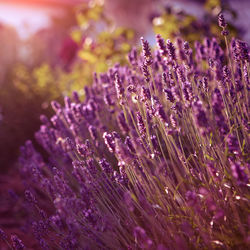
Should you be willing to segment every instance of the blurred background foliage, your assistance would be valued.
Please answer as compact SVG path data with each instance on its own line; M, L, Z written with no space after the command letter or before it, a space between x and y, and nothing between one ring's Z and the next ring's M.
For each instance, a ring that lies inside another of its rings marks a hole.
M138 41L140 36L145 35L151 43L154 39L154 33L160 33L165 38L173 39L180 35L190 42L212 35L217 36L221 33L217 25L217 15L224 8L233 18L237 15L222 0L212 0L202 1L203 11L199 18L165 5L164 1L156 0L139 0L135 1L123 0L111 1L94 0L84 2L80 5L69 8L63 18L53 18L50 27L42 29L24 41L20 40L15 30L5 25L0 25L1 45L1 56L0 101L0 160L1 164L0 171L4 172L15 163L19 148L27 138L33 139L33 134L39 127L40 123L39 118L40 114L51 116L50 101L55 99L61 102L64 95L70 95L73 90L78 90L83 99L84 97L83 87L92 83L93 72L104 72L115 63L127 64L127 54ZM236 29L230 24L231 35L236 35Z
M221 31L218 26L217 19L218 14L223 10L224 14L225 12L233 18L236 18L236 12L232 10L227 2L220 0L208 0L203 2L203 13L199 13L200 18L196 16L186 13L183 9L175 9L171 7L171 5L166 6L161 15L154 17L152 21L153 25L154 32L157 34L161 34L163 38L168 39L173 39L180 36L192 44L195 40L200 41L206 37L217 37L219 40L221 37L220 35ZM237 36L237 29L233 25L229 23L230 36Z

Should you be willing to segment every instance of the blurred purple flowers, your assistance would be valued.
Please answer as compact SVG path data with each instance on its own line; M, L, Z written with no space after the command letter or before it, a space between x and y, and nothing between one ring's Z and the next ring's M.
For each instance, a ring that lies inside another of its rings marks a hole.
M45 161L29 141L22 147L20 159L21 171L27 189L25 193L27 208L30 212L30 228L42 249L212 249L216 247L242 249L247 246L248 221L249 167L247 152L249 152L248 124L249 120L249 74L249 51L246 43L233 39L230 52L235 59L232 63L214 38L206 38L203 43L196 43L195 50L179 37L176 45L169 40L165 41L158 34L156 37L158 48L152 53L147 41L142 39L142 56L137 55L134 49L129 55L130 66L116 65L106 73L97 76L93 86L85 88L85 100L81 103L76 92L72 98L65 98L65 107L56 102L51 103L55 114L50 120L41 115L42 127L36 134L37 140L48 153ZM22 242L14 235L11 240L17 249L22 249ZM219 25L224 29L226 25L223 16L219 16ZM1 230L2 238L6 238Z

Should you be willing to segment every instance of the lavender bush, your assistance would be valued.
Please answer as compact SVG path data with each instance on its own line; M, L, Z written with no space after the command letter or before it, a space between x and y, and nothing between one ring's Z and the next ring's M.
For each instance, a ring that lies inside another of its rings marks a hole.
M27 189L25 195L30 216L28 223L42 249L214 249L246 249L249 244L249 154L249 54L248 45L242 41L235 39L229 42L224 18L220 14L219 22L226 45L225 52L220 46L215 38L205 38L203 43L196 42L193 50L186 41L178 38L175 45L170 40L164 41L160 35L156 36L157 47L152 53L147 41L142 38L142 56L134 48L128 56L131 65L123 67L117 64L106 73L96 75L92 87L85 87L85 100L81 102L76 91L71 98L65 96L65 105L61 106L58 102L51 102L56 115L49 119L41 115L42 126L35 136L39 142L48 153L48 159L44 160L29 140L21 150L21 172ZM15 238L14 244L20 244L16 249L22 249L23 243Z

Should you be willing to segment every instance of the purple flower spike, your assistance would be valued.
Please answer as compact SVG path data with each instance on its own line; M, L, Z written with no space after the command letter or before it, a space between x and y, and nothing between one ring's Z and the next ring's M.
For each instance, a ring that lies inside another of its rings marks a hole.
M248 176L247 175L244 171L244 167L238 162L231 162L231 169L233 177L238 181L238 184L247 184L249 180Z
M119 161L118 165L121 166L128 164L130 164L133 158L131 154L126 146L122 141L121 139L115 138L115 153L117 154Z
M166 45L168 53L168 54L170 61L175 61L176 59L175 48L172 42L168 39L166 43L168 45Z
M186 40L183 44L183 48L186 55L190 55L190 47L188 42Z
M72 103L71 99L67 96L65 96L64 99L65 108L68 109L72 108L71 107L71 103Z
M202 82L202 86L205 92L208 92L208 79L205 77L203 77Z
M144 60L145 65L148 66L152 64L153 62L151 51L149 44L147 41L146 42L142 36L141 39L142 49Z
M110 94L105 94L104 96L104 100L105 104L109 106L113 106L114 104L114 102L111 98Z
M209 128L209 123L204 109L203 109L201 101L198 101L194 103L193 108L195 118L197 126L201 131L202 133L202 135L208 134L210 129Z
M113 153L115 150L114 139L112 135L107 133L108 132L104 132L103 134L103 138L106 145L111 153Z
M62 107L61 106L57 101L53 101L52 100L51 105L53 109L56 113L61 110Z
M99 163L102 169L107 175L111 175L113 174L113 170L111 166L104 157L103 159L100 160Z
M143 75L144 75L146 82L149 82L150 80L150 74L148 68L148 66L144 63L141 67Z
M36 204L37 202L33 194L28 190L26 190L25 193L25 197L28 202L32 204Z
M132 154L136 153L135 148L132 141L128 135L125 140L125 144L126 144L131 154L132 152Z
M237 52L241 60L244 62L244 61L249 62L249 47L247 43L240 40L237 40L236 42L236 46Z
M72 96L73 94L73 98L76 103L80 103L80 98L78 94L78 92L74 91L73 90Z
M151 99L151 97L149 89L143 86L142 85L141 94L141 101L144 102L152 100Z
M169 54L168 53L165 43L164 39L162 38L160 34L157 34L156 37L156 41L161 55L165 57Z
M235 62L239 62L242 61L243 63L246 62L244 61L249 62L249 47L247 43L238 39L233 39L231 43L232 51L234 58Z
M5 232L0 228L0 239L5 240L7 240L7 236Z
M226 28L227 24L224 18L224 16L221 12L218 16L218 25L222 28Z
M121 79L118 73L119 72L116 72L115 77L115 86L117 95L117 99L119 100L123 98L124 96L124 87L122 85Z
M71 138L67 137L66 138L63 143L63 148L65 151L66 152L70 152L75 150L75 144Z
M88 128L90 135L94 142L98 137L98 135L97 130L95 126L90 125Z
M164 91L166 95L167 100L168 100L173 103L174 103L175 99L172 93L171 89L164 89Z
M137 111L136 115L137 119L137 123L140 134L140 135L145 136L146 132L146 128L142 117L139 111L138 113Z
M11 239L13 248L16 250L21 250L25 249L25 247L21 240L19 239L17 235L11 235Z

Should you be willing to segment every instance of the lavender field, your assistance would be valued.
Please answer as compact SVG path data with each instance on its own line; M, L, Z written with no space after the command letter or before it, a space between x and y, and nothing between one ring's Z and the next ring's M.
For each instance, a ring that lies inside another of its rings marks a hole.
M30 91L29 108L32 102L37 103L33 108L39 118L39 128L30 126L33 136L20 142L18 156L7 172L1 175L0 244L0 249L104 249L155 250L216 249L248 249L250 245L249 228L250 224L249 207L250 192L249 135L250 82L249 45L242 39L243 33L225 16L230 15L225 3L220 1L213 6L213 1L205 1L204 10L208 13L204 20L175 11L171 6L164 7L158 2L160 14L152 13L146 22L152 22L149 33L145 33L143 24L136 27L114 28L119 19L108 20L109 12L105 11L105 3L95 1L78 8L78 26L66 27L71 36L64 40L57 60L47 61L39 66L23 69L22 78L14 78L21 84L24 79L35 82ZM149 12L146 6L144 14Z

